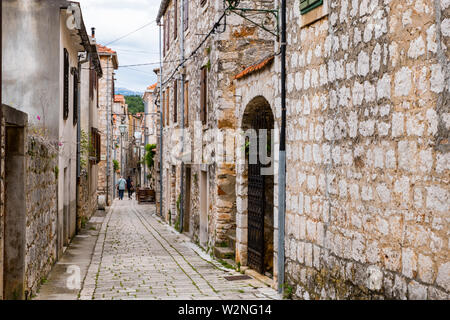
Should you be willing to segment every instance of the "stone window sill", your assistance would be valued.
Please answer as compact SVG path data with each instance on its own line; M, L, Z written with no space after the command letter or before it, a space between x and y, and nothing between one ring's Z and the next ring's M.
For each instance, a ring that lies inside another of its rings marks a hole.
M314 9L303 15L300 15L300 27L302 28L307 26L323 18L328 15L328 11L329 3L328 5L329 0L324 0L322 5Z

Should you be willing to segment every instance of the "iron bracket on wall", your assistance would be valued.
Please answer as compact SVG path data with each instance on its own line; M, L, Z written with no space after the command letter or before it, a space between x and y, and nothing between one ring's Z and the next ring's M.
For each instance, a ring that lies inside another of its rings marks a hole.
M239 8L240 0L224 0L226 5L226 12L234 13L240 16L254 25L261 28L266 31L278 38L280 34L279 15L279 9L261 9ZM258 14L269 16L273 16L276 22L275 30L266 24L267 19L258 22L253 20L249 16L249 14L253 15Z

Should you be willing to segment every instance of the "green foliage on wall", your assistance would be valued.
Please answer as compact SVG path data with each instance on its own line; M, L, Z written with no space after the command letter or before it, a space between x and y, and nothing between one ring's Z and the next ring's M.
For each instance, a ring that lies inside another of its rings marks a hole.
M83 130L81 130L80 153L81 151L80 163L81 169L86 169L87 167L89 154L91 150L89 141L89 137L87 133Z
M139 95L136 95L132 96L125 96L125 100L128 105L128 112L132 114L141 113L145 111L144 104L142 97L138 96Z
M119 164L118 160L115 160L114 158L113 163L114 170L115 172L119 171Z
M150 170L153 168L154 164L154 157L156 153L156 149L157 145L155 144L148 144L145 146L145 150L146 152L144 158L147 166Z

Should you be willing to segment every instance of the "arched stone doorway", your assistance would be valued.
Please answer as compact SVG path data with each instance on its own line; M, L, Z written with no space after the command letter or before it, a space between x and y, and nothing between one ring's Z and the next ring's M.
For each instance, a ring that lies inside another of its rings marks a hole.
M274 200L275 180L274 170L275 140L276 134L274 116L269 103L264 97L259 96L252 99L247 105L242 115L241 130L239 145L237 179L237 211L238 253L236 258L241 265L248 266L262 274L274 278Z

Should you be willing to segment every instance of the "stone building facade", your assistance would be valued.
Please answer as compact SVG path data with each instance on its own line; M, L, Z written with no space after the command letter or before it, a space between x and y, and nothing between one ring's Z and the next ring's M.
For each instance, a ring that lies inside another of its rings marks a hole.
M112 112L112 121L113 147L112 145L113 151L112 159L116 160L119 165L119 169L114 172L113 181L114 190L113 192L114 196L115 194L114 199L117 195L116 184L122 174L125 176L127 169L127 155L129 136L128 124L129 120L128 113L128 107L126 103L124 95L115 95L113 107ZM125 125L126 129L123 135L121 134L120 127L121 125Z
M224 1L207 1L195 3L188 1L162 1L159 14L159 18L164 20L164 58L161 107L163 114L164 135L163 180L164 186L163 213L167 220L180 229L181 223L184 230L192 239L210 252L216 252L215 247L226 253L223 257L231 257L234 253L236 217L235 184L236 177L234 159L230 161L216 161L227 153L220 147L216 148L222 136L227 132L236 129L234 76L242 70L243 65L262 58L260 49L273 48L273 41L264 39L259 29L235 16L228 16L224 19ZM184 55L188 60L183 68L177 68L180 60L180 32L184 33L185 50ZM181 181L182 175L184 184L184 220L180 222ZM272 6L263 1L242 1L249 7L259 7ZM181 150L181 137L183 135L185 156L183 174L179 154ZM184 30L181 24L181 8L183 4L186 24ZM182 104L181 91L184 92L184 106L185 122L182 126ZM216 31L199 46L203 39L214 27ZM182 71L185 76L185 83L179 80ZM215 25L220 18L223 25ZM184 135L179 131L184 127Z
M76 196L77 144L78 111L80 106L78 97L80 76L78 53L91 52L92 48L83 21L79 4L70 1L34 2L18 0L2 1L2 31L3 35L2 56L3 63L2 68L2 102L11 106L6 113L13 120L5 120L7 141L5 141L4 170L6 185L2 195L5 207L1 239L6 239L1 256L6 257L1 266L4 282L1 289L3 298L12 299L31 298L55 262L62 254L76 232L76 215L77 209Z
M98 164L100 160L100 145L101 141L98 128L99 94L98 96L99 79L103 76L95 38L95 29L92 29L92 33L90 37L92 52L87 54L81 68L80 85L80 157L78 183L78 194L77 227L78 231L90 219L97 209L98 205L97 187L98 185Z
M146 88L143 96L144 106L144 120L143 127L144 125L143 136L144 154L141 156L145 157L145 147L150 144L151 145L159 145L158 135L159 133L158 128L158 124L160 120L156 103L155 102L155 93L157 88L158 82ZM149 169L145 161L142 165L142 186L150 188L155 191L157 178L156 176L157 172L155 166Z
M299 1L288 2L287 153L287 180L285 260L287 286L292 287L294 299L449 299L450 263L448 258L449 206L448 102L449 78L449 3L445 1L333 1L329 0L302 15ZM242 96L244 106L260 95L268 101L278 122L280 114L279 60L276 56L274 66L236 81L238 95Z
M42 281L50 271L57 258L57 192L58 144L50 142L28 125L28 116L24 113L2 104L2 155L0 159L2 170L2 189L0 194L1 208L0 224L2 228L0 233L1 263L1 298L8 299L30 299L36 292Z
M99 93L98 128L101 138L101 147L100 162L98 165L98 184L99 206L101 208L111 205L113 200L113 161L113 148L114 144L112 130L112 111L114 100L114 70L118 70L118 60L117 53L111 49L101 45L97 45L97 47L100 58L103 75L99 80Z

